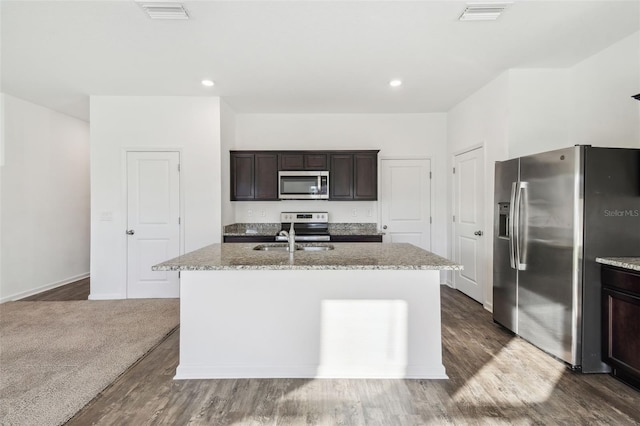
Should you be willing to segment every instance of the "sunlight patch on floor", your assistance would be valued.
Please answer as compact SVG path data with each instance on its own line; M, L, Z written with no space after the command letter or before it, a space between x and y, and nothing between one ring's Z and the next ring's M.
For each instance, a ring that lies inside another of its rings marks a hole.
M541 352L539 357L535 357L531 360L531 345L519 339L514 339L489 361L452 396L452 403L469 405L490 404L508 404L512 406L520 406L524 404L544 402L550 397L562 375L566 370L564 364Z

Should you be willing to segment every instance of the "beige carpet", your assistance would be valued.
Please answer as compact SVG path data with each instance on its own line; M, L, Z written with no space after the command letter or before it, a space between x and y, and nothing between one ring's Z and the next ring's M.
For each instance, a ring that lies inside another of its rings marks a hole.
M135 300L100 301L28 302L11 302L0 305L0 425L56 425L64 423L179 324L179 301L175 299L141 299Z

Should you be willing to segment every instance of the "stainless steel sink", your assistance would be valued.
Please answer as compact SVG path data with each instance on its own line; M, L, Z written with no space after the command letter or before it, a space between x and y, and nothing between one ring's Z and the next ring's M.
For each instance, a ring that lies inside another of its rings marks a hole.
M264 251L288 251L288 244L261 244L254 247L253 250Z
M309 244L307 245L300 245L303 247L299 248L296 247L296 250L311 251L324 251L333 250L334 246L330 244Z
M331 244L324 244L311 243L307 244L295 244L295 251L324 251L333 250L335 247ZM254 247L253 250L260 251L288 251L288 244L261 244Z

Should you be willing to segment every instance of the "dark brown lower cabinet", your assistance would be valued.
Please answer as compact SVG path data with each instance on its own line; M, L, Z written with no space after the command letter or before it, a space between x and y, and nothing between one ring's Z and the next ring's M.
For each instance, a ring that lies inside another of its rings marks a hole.
M603 361L612 366L612 374L624 382L640 390L640 273L629 270L607 266L602 266L602 347Z
M223 238L223 243L270 243L268 242L275 243L275 235L271 236L246 236L234 235L230 236L226 234Z
M331 235L331 242L338 242L369 243L367 242L376 243L382 243L382 235Z
M382 243L382 235L333 235L329 238L331 243L349 242L367 242ZM275 236L255 236L227 235L223 237L223 243L264 243L275 242Z

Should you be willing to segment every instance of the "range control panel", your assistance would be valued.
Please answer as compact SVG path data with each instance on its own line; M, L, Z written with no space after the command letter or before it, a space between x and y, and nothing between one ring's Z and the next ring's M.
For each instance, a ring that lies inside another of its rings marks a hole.
M328 223L328 212L282 212L280 217L281 223Z

